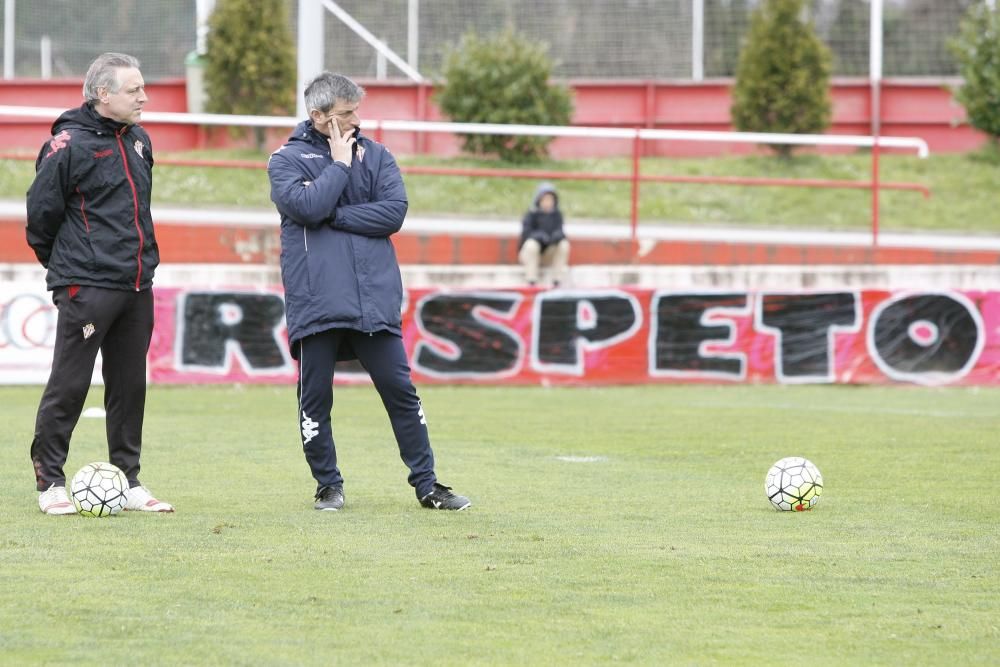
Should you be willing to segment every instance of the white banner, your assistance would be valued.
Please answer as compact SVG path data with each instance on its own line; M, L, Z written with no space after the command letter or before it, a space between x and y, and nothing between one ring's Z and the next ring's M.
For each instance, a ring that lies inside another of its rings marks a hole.
M3 284L0 288L0 384L45 384L50 373L56 329L57 312L51 298L52 294L45 290L44 282L12 282ZM99 354L92 381L102 383L100 354Z

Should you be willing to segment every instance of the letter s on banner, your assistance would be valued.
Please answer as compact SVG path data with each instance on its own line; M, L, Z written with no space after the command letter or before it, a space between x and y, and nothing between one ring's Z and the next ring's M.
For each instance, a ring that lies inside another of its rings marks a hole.
M509 318L517 312L523 297L517 293L489 292L470 292L458 294L432 294L418 301L413 318L425 340L418 341L414 354L414 370L431 377L443 379L475 378L479 379L500 378L516 374L520 369L523 357L523 348L520 336L513 329L485 318L484 313Z

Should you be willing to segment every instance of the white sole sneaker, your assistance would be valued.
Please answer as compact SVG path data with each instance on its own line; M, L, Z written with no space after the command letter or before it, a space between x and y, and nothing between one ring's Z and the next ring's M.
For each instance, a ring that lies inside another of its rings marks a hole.
M53 485L47 490L39 494L39 508L43 513L51 515L68 515L77 513L75 506L68 496L65 487L58 487Z
M128 500L123 510L134 511L169 513L175 512L173 505L157 499L143 486L138 486L130 489L128 493Z

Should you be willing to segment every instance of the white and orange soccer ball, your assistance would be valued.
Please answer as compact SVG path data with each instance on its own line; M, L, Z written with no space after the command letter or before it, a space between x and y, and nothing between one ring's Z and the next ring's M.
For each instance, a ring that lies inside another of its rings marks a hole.
M104 462L95 462L83 466L72 479L70 487L70 494L77 511L82 515L90 517L103 517L115 515L125 507L128 497L129 484L124 473L114 465Z
M823 490L823 481L821 473L813 463L803 457L786 457L776 462L768 471L765 481L765 491L768 499L776 509L784 511L810 511L816 504Z

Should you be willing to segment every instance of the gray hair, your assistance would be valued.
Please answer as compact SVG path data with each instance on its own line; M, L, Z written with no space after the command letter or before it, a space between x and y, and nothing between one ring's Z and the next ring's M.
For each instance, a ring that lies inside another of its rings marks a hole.
M102 54L95 59L89 67L85 77L83 88L83 96L87 102L99 99L98 88L105 88L112 93L118 92L120 85L118 79L117 70L121 68L132 68L139 69L140 63L135 57L120 53L108 52Z
M345 76L324 71L307 84L304 95L307 110L316 109L324 113L330 110L339 101L354 104L360 102L365 95L365 90L349 78Z

